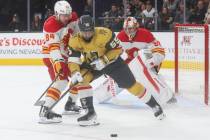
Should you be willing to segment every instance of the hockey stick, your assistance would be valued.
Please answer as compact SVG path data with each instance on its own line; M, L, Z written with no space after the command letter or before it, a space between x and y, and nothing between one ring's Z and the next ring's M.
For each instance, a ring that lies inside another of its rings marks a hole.
M70 86L62 95L52 106L48 108L48 112L52 110L57 103L60 102L61 99L68 93L71 88L77 84L79 84L77 83L79 82L75 83L72 85L70 85ZM89 71L88 69L82 76L82 77L86 75ZM45 103L45 102L44 101L44 103Z
M73 84L71 87L67 89L57 101L50 107L49 106L48 112L52 110L53 109L55 105L57 105L58 102L68 93L71 88L72 86L73 88ZM44 103L45 103L45 102L44 101Z
M56 75L56 77L55 78L47 88L37 100L34 104L34 106L42 106L45 102L46 101L40 100L45 94L48 90L55 82L60 75L61 71Z

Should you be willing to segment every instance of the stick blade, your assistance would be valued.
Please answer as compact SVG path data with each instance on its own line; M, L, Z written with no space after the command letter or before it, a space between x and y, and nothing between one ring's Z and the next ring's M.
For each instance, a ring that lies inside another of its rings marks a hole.
M45 102L44 100L39 100L41 101L37 101L34 105L35 106L42 106L46 103Z

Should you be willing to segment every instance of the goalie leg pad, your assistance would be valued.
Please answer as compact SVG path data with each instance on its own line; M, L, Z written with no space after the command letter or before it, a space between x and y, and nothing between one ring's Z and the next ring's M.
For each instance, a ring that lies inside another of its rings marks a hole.
M112 78L108 77L101 77L101 79L96 79L99 80L104 80L94 91L94 96L98 101L100 103L104 103L109 100L113 97L115 97L119 91L117 92L116 88L117 86ZM102 79L103 78L105 79Z

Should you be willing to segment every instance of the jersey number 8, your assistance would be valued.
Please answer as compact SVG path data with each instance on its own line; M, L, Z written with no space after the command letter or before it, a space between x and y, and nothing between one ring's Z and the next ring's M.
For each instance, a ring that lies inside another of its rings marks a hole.
M45 35L46 41L50 41L48 40L53 39L55 38L54 35L54 34L47 34Z

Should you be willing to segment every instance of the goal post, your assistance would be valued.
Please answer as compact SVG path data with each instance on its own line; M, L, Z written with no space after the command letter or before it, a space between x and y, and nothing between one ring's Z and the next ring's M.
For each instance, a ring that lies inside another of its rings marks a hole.
M175 29L175 92L181 94L187 94L194 93L194 95L199 95L203 96L202 99L204 103L208 105L209 99L209 25L186 24L185 24L176 24Z

